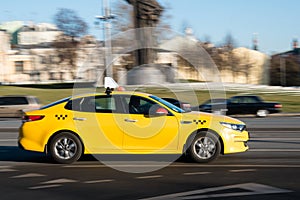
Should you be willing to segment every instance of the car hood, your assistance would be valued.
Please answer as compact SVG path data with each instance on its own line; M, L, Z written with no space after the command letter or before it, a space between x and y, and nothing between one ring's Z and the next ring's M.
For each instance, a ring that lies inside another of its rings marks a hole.
M182 116L182 120L190 121L191 120L204 120L212 122L225 122L237 124L245 124L245 123L235 118L230 117L222 115L220 115L209 113L204 112L192 111L193 112L184 113Z

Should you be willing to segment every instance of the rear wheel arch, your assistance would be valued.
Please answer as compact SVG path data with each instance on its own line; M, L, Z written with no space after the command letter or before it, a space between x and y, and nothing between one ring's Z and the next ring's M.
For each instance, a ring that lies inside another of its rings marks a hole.
M49 147L50 149L50 144L54 137L62 133L70 133L77 137L80 141L82 146L82 154L84 153L85 149L84 143L83 143L82 139L76 132L69 130L65 129L67 130L60 130L51 135L51 137L49 138L45 147L45 153L48 154L50 150Z

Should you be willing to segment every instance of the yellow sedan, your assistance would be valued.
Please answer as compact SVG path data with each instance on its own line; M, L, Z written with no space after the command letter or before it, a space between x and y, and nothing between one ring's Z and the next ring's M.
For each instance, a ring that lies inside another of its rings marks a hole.
M207 113L197 112L187 112L154 95L136 92L109 92L103 93L88 94L66 98L43 107L37 110L25 112L23 118L23 123L20 128L19 133L19 146L26 150L40 152L44 152L51 155L56 162L61 163L72 163L76 161L84 154L185 154L191 157L195 162L208 162L214 160L221 154L226 154L246 151L248 148L247 143L249 136L244 123L236 119L225 116L215 115Z

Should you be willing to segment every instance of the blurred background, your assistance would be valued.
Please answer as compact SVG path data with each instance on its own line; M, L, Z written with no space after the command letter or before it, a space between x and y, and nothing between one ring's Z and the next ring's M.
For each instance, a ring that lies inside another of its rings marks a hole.
M210 93L206 83L221 82L228 97L238 94L257 94L268 100L282 103L284 112L299 112L300 98L300 54L297 35L300 30L290 21L295 13L291 11L299 4L296 0L283 4L275 0L272 10L267 3L253 1L243 4L232 1L221 3L203 1L166 1L150 0L146 1L136 0L94 0L87 4L83 0L70 5L70 1L53 1L44 6L36 0L2 2L1 10L3 14L0 20L0 95L28 95L37 96L43 105L72 94L75 81L81 87L102 87L104 76L112 76L119 84L135 89L138 84L138 89L164 97L175 97L174 91L183 93L180 100L189 102L189 95L183 95L187 86L181 83L190 83L200 102L210 99ZM163 88L149 84L145 88L144 83L171 84ZM147 31L134 32L133 29L152 28ZM276 28L271 25L277 19ZM286 46L281 46L284 40Z

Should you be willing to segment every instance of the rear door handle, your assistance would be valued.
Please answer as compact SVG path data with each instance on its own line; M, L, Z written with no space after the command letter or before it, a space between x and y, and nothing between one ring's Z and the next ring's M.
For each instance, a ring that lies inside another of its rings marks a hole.
M86 119L87 118L82 118L74 117L73 120L81 121L85 121Z
M139 120L131 119L126 119L123 121L128 122L133 122L133 123L138 121Z

